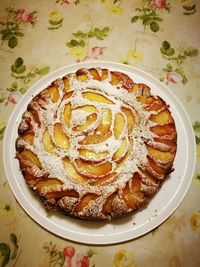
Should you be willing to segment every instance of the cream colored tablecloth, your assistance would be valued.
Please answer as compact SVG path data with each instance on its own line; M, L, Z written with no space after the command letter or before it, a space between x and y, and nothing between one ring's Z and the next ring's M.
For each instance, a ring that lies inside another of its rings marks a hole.
M97 246L80 244L60 238L42 228L27 215L15 199L10 189L4 170L2 156L0 162L0 266L33 267L61 266L70 267L95 267L148 267L152 266L173 267L195 267L200 266L200 207L199 203L200 181L200 91L199 87L200 73L200 58L198 52L200 45L199 23L200 13L200 2L189 0L143 0L50 0L30 1L20 0L2 0L0 4L0 120L0 149L2 155L4 133L7 122L16 104L31 85L48 73L59 68L73 63L91 60L102 60L119 62L137 67L151 74L168 86L171 91L175 93L184 106L191 120L196 137L197 163L191 186L186 196L173 215L155 230L137 239L123 243L109 246Z

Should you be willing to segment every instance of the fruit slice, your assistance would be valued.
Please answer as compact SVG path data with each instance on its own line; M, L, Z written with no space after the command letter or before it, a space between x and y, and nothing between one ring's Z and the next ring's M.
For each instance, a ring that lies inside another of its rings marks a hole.
M59 93L57 88L56 87L52 85L53 86L48 87L48 91L51 96L52 100L54 103L58 101L59 97Z
M31 165L31 166L34 165L38 167L39 168L41 168L41 164L38 158L34 153L29 150L25 150L21 152L20 152L18 156L19 156L19 158L25 161L26 161L28 166Z
M107 79L108 77L108 70L106 69L102 69L102 73L100 79L101 81Z
M111 194L107 199L102 209L102 213L104 213L106 215L111 213L112 211L112 203L114 199L117 195L116 191L115 193Z
M46 178L48 179L44 179L37 182L34 187L39 193L46 192L50 191L55 190L55 187L61 185L62 183L61 181L55 178Z
M56 155L55 148L54 144L53 143L52 139L47 129L46 129L43 134L42 142L46 151L49 153L53 154L51 155Z
M62 131L62 125L60 123L56 123L54 126L53 136L56 143L56 144L62 148L67 149L69 149L70 145L69 141L69 137Z
M65 106L63 115L64 117L65 124L66 124L69 129L70 125L71 113L71 104L69 103L68 102Z
M154 133L159 136L170 135L172 135L175 130L175 127L173 123L168 123L170 124L161 125L157 125L150 128L150 130Z
M112 85L116 85L120 82L116 75L112 72L111 73L111 83Z
M149 146L147 146L147 149L149 153L149 155L151 155L154 159L164 161L169 161L173 160L174 156L174 154L170 152L162 151Z
M83 105L85 106L80 106L75 108L74 110L80 110L90 113L92 113L96 112L96 108L94 106L90 105Z
M165 173L165 169L161 167L157 164L156 163L152 158L148 157L147 156L149 166L157 173L160 174L164 174Z
M38 124L38 127L41 127L41 124L39 116L37 110L36 110L32 108L28 108L28 111L31 112L32 116L33 116L33 120Z
M153 114L150 116L150 120L159 124L165 124L171 121L172 119L170 112L167 110L163 110L165 111L162 111L157 114Z
M154 140L155 142L164 144L170 147L170 149L173 148L175 149L176 147L176 138L171 139L157 138L155 136Z
M124 157L127 150L127 142L126 138L123 138L121 144L121 146L119 148L114 154L112 159L117 162L118 162Z
M50 199L56 199L57 201L61 198L66 196L78 198L79 197L78 193L74 190L73 189L71 190L65 190L50 192L45 195L45 198L49 200Z
M97 114L95 113L90 114L92 115L87 116L86 121L83 125L78 125L72 128L74 130L72 131L82 132L88 128L89 126L95 122L97 118Z
M116 161L116 166L115 170L116 170L123 165L123 164L129 156L130 155L132 150L133 140L131 139L129 139L129 147L127 151L123 157L117 162Z
M93 102L99 102L109 104L113 104L113 102L106 97L100 94L91 92L85 92L81 95L83 95L83 97Z
M86 81L87 79L88 81L88 77L86 71L84 69L80 69L76 72L77 78L78 80L82 82Z
M26 133L22 135L21 134L21 138L26 142L30 144L33 144L34 140L34 133Z
M85 183L89 180L87 178L83 176L78 173L68 157L65 157L63 160L63 164L66 172L69 176L71 180L75 181L73 182L81 183Z
M118 112L115 116L114 125L114 135L116 139L120 139L119 138L121 135L124 129L125 125L125 119L122 113Z
M65 99L70 98L73 94L74 91L70 91L65 93L64 94L63 99Z
M92 181L91 180L90 185L95 186L101 186L99 185L105 186L112 183L118 179L117 173L116 172L112 172L100 179L96 179L96 181Z
M132 183L131 188L128 181L125 187L122 192L122 197L124 200L128 208L132 209L133 210L137 208L137 206L142 204L144 200L143 198L143 194L140 192L141 184L141 180L134 176L133 180L132 178Z
M158 111L156 110L164 109L166 106L166 104L162 99L158 98L154 98L154 100L152 104L148 107L146 109L150 111Z
M98 71L96 70L98 69L93 68L89 69L89 70L93 77L93 79L98 80L100 80L100 77Z
M70 89L70 85L68 77L64 77L63 80L64 86L64 90L67 91L65 92L70 91L71 87Z
M111 73L111 84L115 85L119 83L119 81L121 85L122 83L122 85L126 90L131 91L131 88L132 90L134 84L132 80L129 76L124 73L118 72L119 71L114 71L112 72Z
M96 144L100 143L104 141L112 135L112 133L110 130L110 128L112 120L112 114L110 109L104 108L101 111L101 118L98 126L92 134L88 134L80 143L81 144Z
M103 160L109 156L109 153L107 152L101 152L97 153L91 150L85 149L86 148L82 148L78 150L81 157L83 159L87 161L94 162L99 162Z
M95 201L93 200L97 199L98 196L95 194L89 193L85 195L84 195L76 206L75 211L77 213L81 212L85 207L87 207L90 201Z
M75 160L75 167L77 171L81 174L90 178L98 178L103 177L108 174L108 173L112 171L112 164L109 162L102 163L98 164L92 164L88 162L86 162L80 159L76 159L78 160Z
M131 93L137 93L140 89L140 88L137 84L133 84L133 86L130 90Z
M132 132L135 125L135 118L133 112L132 113L131 109L124 107L122 107L122 112L125 114L127 121L128 134L129 136Z
M139 96L137 98L138 101L144 104L149 105L153 103L154 99L153 97Z

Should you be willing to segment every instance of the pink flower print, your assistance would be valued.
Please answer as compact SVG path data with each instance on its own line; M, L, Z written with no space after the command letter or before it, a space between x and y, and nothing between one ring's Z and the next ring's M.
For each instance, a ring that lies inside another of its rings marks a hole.
M8 97L8 102L12 104L17 104L20 99L21 95L17 93L11 93Z
M91 57L95 59L96 59L100 56L103 55L104 51L104 49L107 47L105 47L96 46L92 48L91 51Z
M77 254L76 259L76 267L89 267L90 263L90 262L88 257L83 255Z
M17 15L16 18L19 22L26 23L34 23L34 22L36 18L35 16L34 16L36 12L35 11L31 12L27 13L29 12L25 12L25 10L21 8L16 11Z
M74 247L68 246L64 248L63 250L63 254L66 258L67 257L71 259L74 255L75 253L75 249L73 248Z
M152 2L151 3L153 8L165 9L167 6L166 0L152 0Z
M67 260L67 264L66 267L72 267L72 259L75 253L75 249L73 247L69 246L65 247L63 250L63 254L66 260Z
M168 72L167 75L167 77L166 77L168 81L174 83L175 84L181 81L181 79L180 75L175 72Z
M62 4L70 4L72 2L69 0L62 0Z

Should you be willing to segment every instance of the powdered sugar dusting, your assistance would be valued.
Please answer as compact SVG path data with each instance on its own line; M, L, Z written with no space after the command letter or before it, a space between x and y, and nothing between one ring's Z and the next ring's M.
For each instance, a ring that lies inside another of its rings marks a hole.
M100 81L93 79L92 74L88 75L89 79L85 81L78 80L76 74L68 74L67 77L69 81L70 87L73 92L68 98L65 97L64 84L61 78L56 80L55 84L58 90L59 94L58 100L54 102L50 99L46 100L46 106L37 110L41 126L32 120L32 125L34 132L34 140L32 145L23 140L18 140L18 146L21 146L37 155L43 170L48 174L48 178L56 178L62 181L62 190L68 190L75 189L80 198L89 192L91 194L95 194L99 197L94 201L91 201L78 215L83 216L87 213L87 217L99 217L104 216L101 211L106 199L117 190L121 190L125 187L126 183L132 179L134 174L142 166L147 165L147 156L148 152L144 140L148 140L149 144L156 144L153 140L155 134L151 132L150 128L156 124L149 119L155 111L151 112L145 109L145 105L137 100L138 95L130 92L121 86L111 84L111 77L109 71L106 80ZM101 169L96 173L89 165L98 167L109 162L113 165L106 175L114 173L118 178L109 183L102 186L94 185L92 181L98 180L97 176L101 177ZM75 109L87 105L94 106L96 117L90 121L88 118L89 113L82 109ZM130 122L123 110L124 108L129 110L134 118L135 122L132 132L129 132L128 127ZM124 125L118 137L115 122L117 114L122 116ZM73 179L82 175L84 180L88 172L92 175L87 182L78 183ZM67 157L70 161L72 170L66 171L64 161ZM114 209L119 205L123 210L126 204L121 200L119 201L115 200ZM82 165L83 169L83 173L80 172L81 167L77 165L76 160L83 160L85 165ZM26 130L28 126L24 119L20 125L20 127ZM69 197L59 203L63 208L69 201ZM42 171L34 170L35 176L40 177ZM66 115L65 110L67 104L71 104L69 111ZM98 157L98 153L106 153L106 156ZM162 148L168 149L167 145L161 144ZM84 152L80 159L80 149ZM97 69L100 76L103 70ZM85 124L86 126L83 131L79 131ZM72 207L76 202L76 198L73 199ZM97 93L99 97L94 98ZM56 131L55 125L58 126ZM90 95L83 95L86 93Z

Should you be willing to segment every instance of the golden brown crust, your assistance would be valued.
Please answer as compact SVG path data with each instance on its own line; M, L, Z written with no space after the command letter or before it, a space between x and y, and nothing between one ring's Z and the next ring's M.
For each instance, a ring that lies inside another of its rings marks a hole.
M46 209L60 212L75 217L87 220L104 220L122 216L134 211L147 204L160 188L163 182L173 169L173 163L176 152L177 142L177 134L174 120L168 106L162 98L151 94L151 90L146 84L137 84L125 73L98 68L80 69L75 73L71 73L62 78L55 81L32 99L23 115L18 128L18 136L16 140L16 156L19 161L21 171L28 185L41 199L43 204Z

